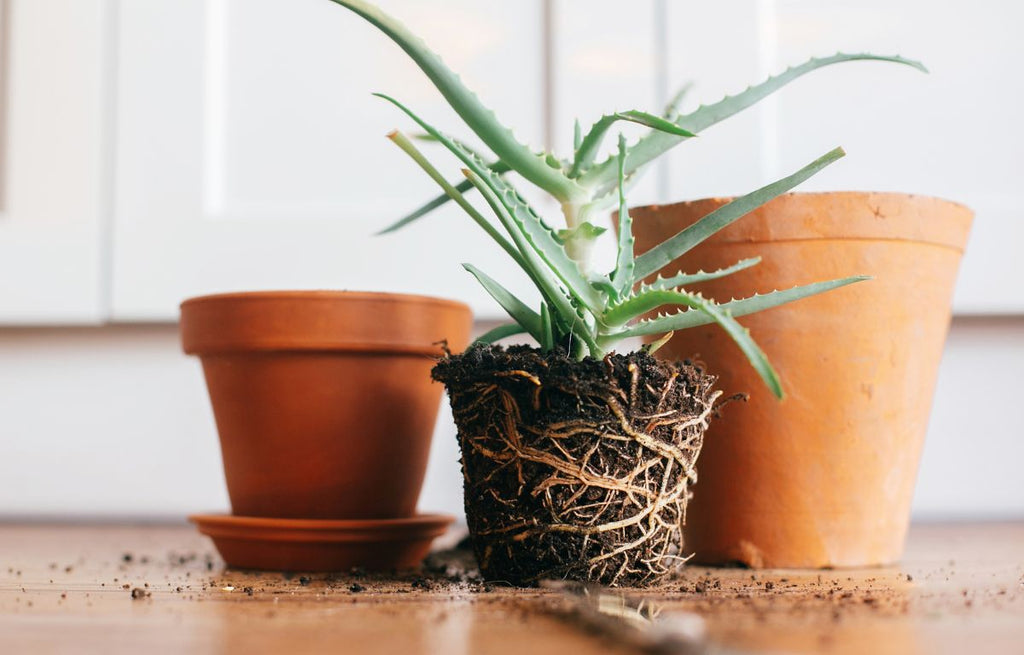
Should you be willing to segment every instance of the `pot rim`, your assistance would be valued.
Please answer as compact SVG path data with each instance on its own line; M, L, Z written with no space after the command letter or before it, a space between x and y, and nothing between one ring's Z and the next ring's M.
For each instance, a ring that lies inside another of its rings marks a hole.
M212 302L237 302L249 300L265 300L269 299L358 301L367 300L412 304L418 303L445 306L453 308L471 310L468 304L458 300L425 295L376 291L317 289L286 289L284 290L258 290L221 292L200 295L187 298L179 304L180 309L190 305Z
M868 196L898 198L909 200L924 200L946 204L973 213L972 209L966 204L943 197L926 194L890 191L854 190L833 190L831 191L794 191L785 193L778 196L773 200L790 197L833 197L845 195L856 196ZM666 203L653 203L642 205L630 206L629 209L656 211L665 210L677 207L712 201L729 202L742 196L740 195L713 195Z
M822 192L793 192L781 195L750 211L743 217L708 238L707 244L770 244L805 241L833 242L840 241L890 241L939 246L963 254L975 212L965 205L933 196L883 191L826 191ZM683 217L678 226L682 228L695 223L699 218L723 206L736 197L712 196L668 204L643 205L630 208L635 224L651 221L657 231L667 234L675 231L676 221ZM779 220L784 212L790 220Z
M380 292L315 290L279 291L261 291L221 293L189 298L180 304L180 330L183 349L188 354L207 355L261 351L288 352L348 352L379 355L409 355L438 357L444 353L440 340L448 339L456 349L461 349L469 333L472 311L470 305L458 301L426 296Z

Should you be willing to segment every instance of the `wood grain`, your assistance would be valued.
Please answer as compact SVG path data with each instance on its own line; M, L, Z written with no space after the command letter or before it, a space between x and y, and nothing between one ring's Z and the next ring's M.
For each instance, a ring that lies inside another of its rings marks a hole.
M596 632L592 622L581 621L573 597L555 590L514 590L463 579L448 583L443 574L426 577L293 576L226 570L209 543L188 526L0 524L0 653L104 652L268 653L272 652L433 653L514 653L521 654L627 652L650 641L626 639L614 629ZM897 568L833 571L756 571L691 567L662 589L613 592L652 605L659 613L653 634L683 620L705 624L707 642L694 642L713 652L946 653L1020 653L1024 639L1024 523L914 525L903 565Z

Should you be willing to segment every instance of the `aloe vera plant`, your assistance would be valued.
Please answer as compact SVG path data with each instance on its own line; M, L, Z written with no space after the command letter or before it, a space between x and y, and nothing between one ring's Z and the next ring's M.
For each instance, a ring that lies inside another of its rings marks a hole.
M897 56L841 53L807 61L746 90L680 115L674 101L661 116L637 110L606 114L585 132L576 126L573 156L564 158L545 152L537 153L519 141L432 51L403 25L365 0L330 0L364 17L401 47L426 74L473 133L494 153L489 160L455 137L441 132L397 99L377 93L407 115L433 141L439 143L462 162L463 181L451 183L402 132L394 131L389 135L445 192L384 231L405 226L449 200L454 201L505 250L535 285L541 296L539 306L518 298L483 271L470 264L463 265L514 320L480 337L485 343L524 332L534 337L544 350L562 346L578 359L603 357L625 338L674 331L716 322L730 335L774 394L781 398L782 386L765 354L735 318L866 279L861 276L832 280L719 303L693 290L700 282L731 274L759 263L750 258L718 271L661 276L663 269L687 251L757 207L790 190L844 155L841 149L832 150L792 174L738 198L640 256L635 255L625 192L646 164L705 129L745 109L799 77L828 65L857 60L889 61L925 70L920 63ZM607 230L594 223L605 211L618 207L618 250L614 268L607 272L595 271L591 256L593 242ZM559 230L544 220L503 175L512 170L559 202L565 226ZM601 144L618 122L633 122L650 130L632 145L619 135L617 154L598 162ZM472 189L479 192L491 213L488 217L465 197Z

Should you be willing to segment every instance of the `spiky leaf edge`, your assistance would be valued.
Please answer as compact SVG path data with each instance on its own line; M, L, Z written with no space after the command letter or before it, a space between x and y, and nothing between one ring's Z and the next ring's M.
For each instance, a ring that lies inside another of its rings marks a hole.
M838 53L828 57L812 58L802 64L788 68L782 73L774 76L735 95L726 97L716 103L701 106L692 112L675 120L675 124L696 134L749 107L793 81L811 72L830 65L852 61L882 61L903 64L927 73L926 68L919 62L898 56L886 56L867 53ZM628 150L625 171L628 175L688 138L653 130ZM606 189L614 188L617 164L615 156L595 165L577 179L583 188L599 190L592 195L599 196Z
M634 280L638 282L660 270L715 233L778 196L792 189L824 168L845 155L843 148L836 148L792 174L745 195L739 197L708 214L695 223L637 257L635 263Z
M428 48L424 41L406 28L401 22L364 0L331 0L337 4L349 9L379 29L409 55L427 76L469 128L503 161L525 178L564 202L581 199L586 195L574 181L568 178L557 168L551 166L546 156L539 156L517 140L510 129L499 122L497 118L443 61L438 55Z

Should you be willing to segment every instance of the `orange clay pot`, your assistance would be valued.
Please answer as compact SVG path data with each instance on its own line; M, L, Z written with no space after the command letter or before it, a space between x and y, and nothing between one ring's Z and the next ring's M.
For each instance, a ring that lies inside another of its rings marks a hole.
M200 355L218 429L229 495L235 516L320 519L385 519L413 517L422 484L443 386L432 382L429 375L444 339L454 352L467 346L471 324L471 310L463 303L424 297L378 293L314 291L286 291L222 294L188 299L181 306L181 333L185 353Z
M742 318L780 374L787 397L780 402L771 395L733 342L716 325L681 331L657 353L663 358L699 358L719 379L725 393L749 392L749 402L730 405L708 430L700 463L700 480L687 514L686 545L700 563L738 562L754 567L845 567L895 563L902 555L919 458L926 430L937 373L950 318L953 286L973 215L966 207L938 199L889 193L842 192L784 195L731 225L673 263L664 273L718 270L746 257L762 256L764 261L749 270L693 287L719 302L811 282L865 273L876 278ZM727 199L706 200L632 210L638 253L647 250L723 204Z

